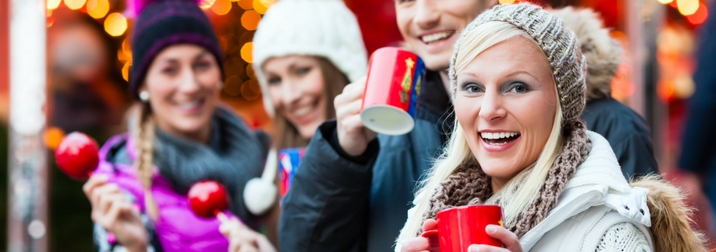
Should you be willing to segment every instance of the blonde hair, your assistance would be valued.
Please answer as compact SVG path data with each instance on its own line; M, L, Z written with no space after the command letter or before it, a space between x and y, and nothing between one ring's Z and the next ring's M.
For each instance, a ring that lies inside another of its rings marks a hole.
M152 117L152 112L149 102L136 104L130 111L130 118L131 122L130 127L131 136L133 139L137 153L137 157L134 164L137 170L138 177L145 190L145 207L146 211L151 218L155 220L158 218L158 208L153 199L151 191L152 181L152 171L154 167L153 160L153 155L155 135L155 123Z
M514 223L519 215L525 211L537 196L546 179L549 170L561 149L564 143L561 133L562 111L561 104L557 101L555 105L557 109L554 115L550 135L536 162L531 166L526 168L513 178L499 191L494 193L487 203L493 203L499 200L504 212L504 220L507 225ZM479 165L467 143L463 130L456 118L453 132L447 146L443 148L443 153L435 162L432 169L428 172L427 179L420 183L421 187L415 195L423 195L423 200L414 207L415 211L401 232L399 240L403 240L411 238L421 231L423 217L429 209L430 198L440 184L444 181L459 167L474 163ZM522 36L534 42L532 38L522 30L506 22L490 21L476 27L463 37L462 41L455 50L454 59L454 72L462 69L478 55L493 46L516 36ZM555 87L555 97L559 96ZM451 80L454 86L456 80Z

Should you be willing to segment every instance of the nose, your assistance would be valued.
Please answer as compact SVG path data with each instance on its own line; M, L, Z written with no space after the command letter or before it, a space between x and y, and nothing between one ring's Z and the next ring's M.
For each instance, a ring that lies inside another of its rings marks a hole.
M440 14L435 5L434 0L419 0L416 2L417 6L417 10L414 19L414 21L419 28L423 30L428 30L436 26L439 22L440 18Z
M480 117L489 122L495 120L497 120L506 116L506 111L503 105L504 99L502 95L497 92L486 92L482 99L481 104L479 115Z
M283 97L283 103L288 106L289 106L295 103L301 98L302 94L302 93L299 88L297 88L295 81L289 78L281 85L282 87L282 92L281 96Z
M195 72L190 69L188 69L183 71L184 73L180 79L179 82L179 91L183 93L189 93L189 94L198 92L201 88L200 83Z

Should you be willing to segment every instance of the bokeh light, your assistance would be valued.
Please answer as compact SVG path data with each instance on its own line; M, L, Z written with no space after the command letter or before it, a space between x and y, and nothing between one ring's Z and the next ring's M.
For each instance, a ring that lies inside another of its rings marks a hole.
M674 1L672 0L658 0L659 3L664 4L669 4Z
M247 42L249 43L244 44L241 49L240 52L242 59L243 59L247 62L250 63L254 62L252 60L252 42Z
M249 10L253 9L253 0L239 0L238 3L238 4L241 8L245 10Z
M677 6L680 13L685 16L691 15L695 13L698 9L699 7L699 0L677 0Z
M261 19L261 15L257 12L253 10L247 10L241 17L241 23L244 28L250 31L253 31L257 29L259 22Z
M128 81L129 70L131 66L130 62L126 62L128 63L125 63L122 69L122 75L125 81Z
M199 7L203 9L207 9L211 7L217 1L215 0L201 0Z
M87 10L89 15L96 19L100 19L104 17L108 13L109 9L109 4L108 0L88 0L87 5Z
M47 147L51 150L53 150L57 148L60 144L65 135L64 131L62 129L55 127L49 127L45 132L43 138L44 141Z
M81 8L85 5L86 1L87 0L64 0L65 5L70 9L73 10L77 10Z
M265 13L269 6L264 5L261 0L253 0L253 9L257 12L261 14L265 14Z
M232 96L237 96L241 95L241 91L243 82L238 76L229 76L225 82L223 90L229 95Z
M127 19L121 14L116 12L111 14L105 19L104 25L106 32L112 36L116 37L121 35L124 34L127 29Z
M699 25L703 23L707 19L708 15L708 10L707 6L702 3L699 3L700 5L697 11L693 14L686 17L689 23L693 25Z
M259 98L261 94L259 85L257 81L252 79L245 82L244 83L241 87L241 96L248 100L255 100Z
M60 3L61 3L61 0L47 0L47 9L49 10L53 10L58 8Z
M255 70L254 72L253 64L249 64L246 68L246 75L251 79L256 79Z
M246 63L242 60L236 57L229 57L224 63L224 69L226 72L228 76L241 76L245 71L245 67Z
M499 3L502 4L511 4L515 3L515 0L499 0Z
M232 4L230 0L215 0L215 1L211 7L212 11L218 15L224 15L228 13L231 10Z
M259 0L263 6L269 7L277 1L275 0Z

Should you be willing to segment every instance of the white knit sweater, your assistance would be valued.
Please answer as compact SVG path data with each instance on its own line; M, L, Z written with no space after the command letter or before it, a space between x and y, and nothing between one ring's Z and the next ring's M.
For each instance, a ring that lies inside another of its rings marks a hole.
M624 251L635 252L651 252L652 250L651 246L642 232L631 223L620 223L613 226L605 233L595 251L598 252Z

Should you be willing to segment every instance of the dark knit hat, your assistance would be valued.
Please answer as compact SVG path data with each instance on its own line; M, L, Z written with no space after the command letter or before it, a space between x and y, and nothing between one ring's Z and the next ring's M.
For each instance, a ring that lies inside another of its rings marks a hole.
M164 49L169 46L179 44L193 44L204 47L214 55L223 73L223 54L214 30L208 18L198 6L195 1L187 0L159 0L148 3L141 11L135 25L131 46L132 48L133 60L129 77L130 95L135 99L139 99L138 90L144 80L147 71L156 56Z

